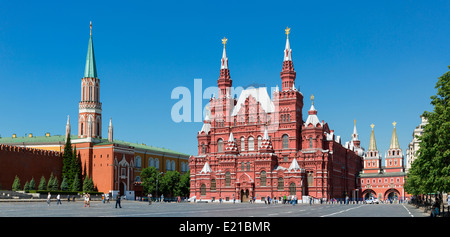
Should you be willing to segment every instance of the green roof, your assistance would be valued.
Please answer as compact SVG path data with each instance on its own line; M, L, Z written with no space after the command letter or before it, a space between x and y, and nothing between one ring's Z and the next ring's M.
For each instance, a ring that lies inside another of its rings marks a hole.
M93 40L92 35L90 35L87 54L85 70L84 77L87 78L97 78L97 73L95 59L94 53Z
M50 136L36 136L30 137L26 136L13 138L11 137L0 137L0 144L16 145L31 144L65 144L65 135L52 135ZM131 146L135 148L143 150L147 150L156 152L182 156L189 157L190 155L175 151L169 149L150 146L143 144L129 142L117 140L113 140L113 142L110 142L106 139L101 139L101 143L95 143L94 146L112 144L118 144L120 145ZM79 139L77 135L71 135L72 143L76 142L77 139Z

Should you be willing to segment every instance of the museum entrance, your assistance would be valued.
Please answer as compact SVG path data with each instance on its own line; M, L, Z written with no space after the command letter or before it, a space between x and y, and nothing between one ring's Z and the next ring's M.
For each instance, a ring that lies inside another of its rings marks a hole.
M240 197L241 195L241 203L249 202L249 191L247 188L244 192L244 189L242 189L240 195L241 193Z

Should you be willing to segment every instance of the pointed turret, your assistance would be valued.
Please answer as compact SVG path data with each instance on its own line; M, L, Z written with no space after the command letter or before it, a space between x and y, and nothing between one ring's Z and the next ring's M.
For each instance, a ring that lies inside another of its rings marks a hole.
M367 150L372 151L378 150L377 147L375 138L374 131L373 129L375 125L373 124L371 124L371 128L372 128L369 144L369 149Z
M309 111L308 110L308 115L307 119L305 123L305 125L307 128L309 124L311 124L315 127L318 125L316 124L320 124L320 120L319 120L317 115L317 111L314 106L314 97L312 94L311 97L312 104Z
M110 118L110 120L108 130L108 140L109 142L113 142L113 129L112 122L112 118Z
M351 140L353 144L356 148L359 148L360 147L360 143L359 136L357 132L356 124L356 120L354 120L354 127L352 136L352 140Z
M274 151L270 137L269 137L267 128L266 126L262 140L262 142L260 148L260 152L265 153L273 153Z
M231 131L229 137L229 138L226 145L225 149L225 153L229 153L236 154L238 153L238 148L236 143L234 139L233 133Z
M84 77L87 78L97 78L97 73L95 59L93 43L92 30L92 22L90 22L90 35L88 47L88 51L87 53L85 70Z
M66 131L65 136L66 140L67 140L71 133L71 128L70 124L69 115L67 116Z
M221 61L221 65L220 74L218 81L219 93L219 99L222 98L229 98L230 96L230 89L232 85L232 81L230 77L230 72L228 66L228 59L226 53L226 44L228 40L224 37L222 40L223 48L223 53Z
M393 124L394 128L393 129L392 137L391 138L390 149L398 149L400 148L397 135L395 125L396 127L396 123L394 120Z
M294 70L292 58L292 51L290 47L289 36L290 32L290 28L287 27L285 30L287 36L285 49L284 52L283 63L282 72L280 73L282 81L282 91L291 90L293 89L294 84L296 76L296 72Z

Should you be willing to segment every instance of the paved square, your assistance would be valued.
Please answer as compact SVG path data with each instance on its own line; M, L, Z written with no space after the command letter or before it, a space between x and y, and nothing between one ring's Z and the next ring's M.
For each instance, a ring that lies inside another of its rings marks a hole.
M261 204L235 203L237 204L223 203L154 203L149 206L147 202L129 201L122 201L122 208L115 208L115 202L105 203L98 201L91 201L91 207L84 207L83 202L65 202L61 205L56 205L56 201L52 201L49 207L46 202L0 202L0 216L3 217L424 217L429 215L411 205L407 204L353 204L345 205L335 204L331 205L327 204L317 204L313 205L305 204L298 204L294 206L287 204L273 204L269 205Z

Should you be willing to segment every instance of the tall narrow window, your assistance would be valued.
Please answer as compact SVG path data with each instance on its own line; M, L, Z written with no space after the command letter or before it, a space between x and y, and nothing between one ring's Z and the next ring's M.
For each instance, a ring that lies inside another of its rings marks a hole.
M313 172L308 172L307 176L307 180L308 186L313 186L314 179L313 174Z
M265 171L261 171L261 182L260 180L261 184L260 186L266 186L267 185L266 178L266 172Z
M291 183L289 187L290 196L291 195L296 195L296 187L295 183Z
M250 166L251 168L250 163L250 162L247 162L247 171L250 171Z
M284 190L284 182L283 178L279 177L281 178L278 178L278 184L277 189L281 191Z
M224 140L220 139L218 141L218 152L223 152L223 141Z
M311 136L309 139L309 148L313 148L313 139Z
M248 144L248 149L249 151L253 151L254 149L254 138L253 137L249 137Z
M216 191L216 181L217 180L213 179L211 181L211 186L210 189L211 187L211 191Z
M286 134L282 136L282 145L283 149L288 149L289 147L289 138L287 134Z
M203 184L201 186L201 195L204 196L206 195L206 186L207 185Z
M260 136L258 136L257 147L258 145L257 149L259 150L262 144L262 137Z
M229 171L227 171L225 175L225 185L226 187L230 187L231 185L231 175Z
M245 151L245 138L243 137L241 137L241 151Z

